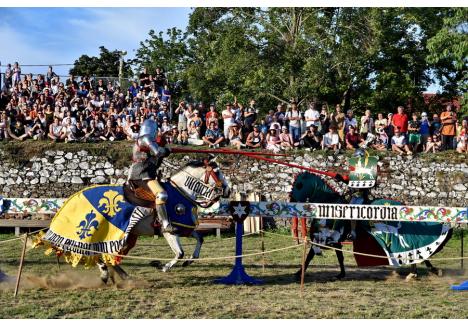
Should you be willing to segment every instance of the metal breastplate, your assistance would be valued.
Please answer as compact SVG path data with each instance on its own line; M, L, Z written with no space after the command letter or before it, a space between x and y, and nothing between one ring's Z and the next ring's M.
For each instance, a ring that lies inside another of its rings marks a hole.
M139 163L137 162L142 162L149 158L149 149L148 149L145 147L140 146L138 141L134 144L132 152L132 158L133 162Z

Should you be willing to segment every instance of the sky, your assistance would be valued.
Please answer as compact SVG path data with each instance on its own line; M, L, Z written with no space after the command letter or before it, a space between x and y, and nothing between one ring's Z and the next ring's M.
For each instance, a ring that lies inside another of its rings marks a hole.
M126 59L132 58L141 41L145 40L150 30L161 31L165 32L169 28L176 27L185 31L191 9L188 7L166 8L102 8L96 7L78 8L0 8L0 61L3 66L9 63L19 62L22 67L22 73L46 73L48 67L27 67L23 65L39 65L72 64L82 55L99 56L99 46L104 46L111 51L116 50L124 50L128 52ZM62 76L67 76L71 66L55 66L53 71ZM427 91L435 92L441 88L437 85L431 85ZM0 67L0 71L4 71L5 67Z
M71 64L83 54L94 56L99 56L99 46L104 46L110 50L126 50L128 54L126 58L132 58L141 41L145 40L150 30L165 31L169 28L175 27L184 30L188 23L190 8L0 8L0 61L3 65L17 61L20 65L49 64ZM48 67L22 67L22 73L46 73ZM71 66L56 67L53 69L60 75L67 75Z

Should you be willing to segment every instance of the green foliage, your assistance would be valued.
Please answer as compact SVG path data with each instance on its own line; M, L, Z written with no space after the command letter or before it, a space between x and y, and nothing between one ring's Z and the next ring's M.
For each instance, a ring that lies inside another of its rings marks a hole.
M100 51L99 57L91 57L87 55L82 55L75 61L74 66L70 71L70 74L77 76L82 76L117 77L119 76L120 55L121 51L116 50L110 51L103 46L99 47ZM131 77L132 73L129 63L124 61L123 64L123 77Z
M171 74L174 80L183 81L182 97L194 96L186 99L208 102L216 101L219 106L236 98L245 105L254 96L263 114L279 102L287 103L292 97L305 107L308 102L314 101L343 104L345 109L354 108L359 115L367 106L376 111L393 111L397 105L407 105L410 109L421 110L424 104L421 94L436 79L444 89L443 95L459 95L466 92L466 63L467 57L466 22L467 8L221 8L193 8L186 32L174 29L167 30L166 36L150 31L149 38L140 44L134 63L140 67L147 66L150 70L159 65Z

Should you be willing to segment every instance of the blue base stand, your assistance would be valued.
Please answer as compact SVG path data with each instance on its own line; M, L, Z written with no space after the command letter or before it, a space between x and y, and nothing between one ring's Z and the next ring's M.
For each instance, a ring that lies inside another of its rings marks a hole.
M234 285L258 285L263 283L262 281L254 278L248 275L245 271L244 267L242 263L242 257L236 257L235 262L233 269L229 275L220 279L213 281L217 284ZM243 222L239 220L236 224L236 256L242 256L242 246L243 226Z
M459 285L455 285L451 286L452 291L453 290L460 291L468 291L468 281L466 281L464 282Z

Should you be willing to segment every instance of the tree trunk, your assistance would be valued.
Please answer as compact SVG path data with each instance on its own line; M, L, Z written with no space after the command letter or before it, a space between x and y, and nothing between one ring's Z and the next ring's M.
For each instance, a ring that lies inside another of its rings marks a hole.
M350 105L351 99L351 94L352 88L350 85L349 88L344 92L343 97L343 112L346 114L347 111L351 109L351 103Z

